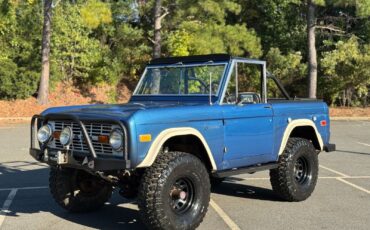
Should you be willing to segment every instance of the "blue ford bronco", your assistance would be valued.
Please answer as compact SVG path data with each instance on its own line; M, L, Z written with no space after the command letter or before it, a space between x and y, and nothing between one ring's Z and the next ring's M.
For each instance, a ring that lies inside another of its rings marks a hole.
M289 201L301 201L307 199L314 190L318 176L318 154L322 151L335 151L335 145L329 143L330 134L328 108L323 101L291 98L277 79L266 71L266 62L221 54L153 59L147 66L128 104L104 105L88 105L50 108L32 118L30 154L37 160L50 165L49 185L52 196L59 205L71 212L91 211L101 207L110 197L114 188L119 188L119 193L126 198L136 197L143 221L149 229L195 229L202 221L208 209L211 185L215 186L228 176L265 170L269 170L273 190L283 199Z

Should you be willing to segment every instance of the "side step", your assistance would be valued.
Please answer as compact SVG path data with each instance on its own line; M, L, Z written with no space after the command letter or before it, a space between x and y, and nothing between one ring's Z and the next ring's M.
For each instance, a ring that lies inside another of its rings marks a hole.
M231 176L239 174L248 173L255 173L253 172L268 170L273 169L278 167L278 163L274 162L272 163L260 164L246 167L236 168L226 170L218 171L214 173L213 172L213 176L220 178L228 177Z

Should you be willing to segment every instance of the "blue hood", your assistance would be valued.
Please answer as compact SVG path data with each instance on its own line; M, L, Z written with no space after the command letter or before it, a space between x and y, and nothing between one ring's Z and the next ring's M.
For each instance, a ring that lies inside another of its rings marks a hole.
M127 120L131 117L138 111L151 109L155 109L176 107L180 107L188 105L198 105L200 104L188 103L178 103L174 102L162 103L152 103L154 102L146 103L136 103L131 102L126 104L104 104L82 105L73 106L53 107L49 108L42 112L43 116L50 114L70 114L75 115L82 118L115 118L121 120Z

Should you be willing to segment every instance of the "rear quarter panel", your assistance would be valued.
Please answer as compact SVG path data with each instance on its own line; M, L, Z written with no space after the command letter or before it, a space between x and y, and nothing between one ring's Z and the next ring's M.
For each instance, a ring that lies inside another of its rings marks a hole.
M273 110L274 116L274 130L275 134L274 139L275 144L274 147L274 151L276 154L277 159L280 146L285 130L289 124L288 119L294 120L299 119L308 119L314 122L318 131L322 138L324 146L329 142L330 134L330 122L328 112L328 107L325 102L313 101L288 101L284 102L271 102ZM327 120L327 126L321 126L319 122L323 120Z

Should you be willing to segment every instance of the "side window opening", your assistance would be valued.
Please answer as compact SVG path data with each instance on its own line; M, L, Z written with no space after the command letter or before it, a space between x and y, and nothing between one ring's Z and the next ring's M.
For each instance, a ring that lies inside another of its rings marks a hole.
M261 97L263 88L262 85L263 81L262 70L262 65L240 62L236 62L234 65L228 84L225 95L223 103L228 104L257 104L262 103Z
M289 100L291 99L289 95L284 88L280 81L272 75L271 75L267 77L267 100Z

